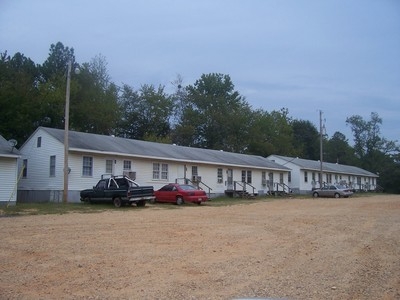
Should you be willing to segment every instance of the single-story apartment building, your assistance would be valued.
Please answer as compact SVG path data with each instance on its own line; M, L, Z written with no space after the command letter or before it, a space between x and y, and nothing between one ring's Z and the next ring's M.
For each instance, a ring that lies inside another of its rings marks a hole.
M19 150L15 148L17 142L14 140L7 141L4 137L0 135L0 180L1 184L0 189L0 204L11 205L16 205L17 193L18 169L18 159L20 158L20 154Z
M261 156L250 155L214 150L188 147L129 139L125 138L72 131L68 131L68 202L80 202L79 192L96 184L103 174L128 175L141 185L153 185L155 190L170 182L188 182L197 185L203 189L212 197L227 194L233 195L237 192L245 192L251 194L265 194L270 193L276 188L284 188L288 183L288 176L290 169ZM25 202L61 202L63 197L64 167L64 130L44 127L39 127L35 131L19 149L22 156L21 164L24 168L23 175L18 185L18 201Z
M315 188L319 188L321 182L323 186L327 184L343 184L357 191L376 191L378 175L358 167L334 163L322 162L322 181L320 175L321 165L320 161L303 159L296 157L291 157L276 155L269 155L268 159L281 165L291 169L288 180L288 185L294 193L303 194L310 193Z

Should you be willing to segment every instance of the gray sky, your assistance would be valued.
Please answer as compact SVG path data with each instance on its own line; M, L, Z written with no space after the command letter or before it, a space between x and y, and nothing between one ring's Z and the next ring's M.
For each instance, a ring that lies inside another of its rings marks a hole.
M172 91L171 83L179 74L183 77L185 85L192 84L203 74L218 73L229 74L236 88L255 109L262 108L268 111L288 108L290 117L312 121L319 129L319 110L323 111L327 133L330 137L337 131L343 132L352 144L353 138L345 120L352 115L359 115L369 121L371 112L377 112L383 120L381 135L391 140L400 140L400 0L394 0L184 0L145 0L141 1L125 0L106 1L102 0L0 0L0 52L7 51L11 55L20 52L40 65L48 57L50 45L59 41L66 46L74 48L77 61L82 64L100 54L107 59L109 75L117 85L125 83L137 89L143 84L165 85L168 91Z

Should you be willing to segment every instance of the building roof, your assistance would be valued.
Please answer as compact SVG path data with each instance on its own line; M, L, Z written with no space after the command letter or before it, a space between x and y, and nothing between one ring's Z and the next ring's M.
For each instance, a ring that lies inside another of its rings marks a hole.
M0 156L3 157L11 157L16 158L20 156L20 154L19 150L12 146L11 145L7 140L0 135Z
M344 165L335 163L323 162L322 166L323 172L338 173L349 175L363 176L376 177L380 177L373 173L358 167L348 165ZM298 166L302 169L317 171L321 170L320 169L320 161L311 160L303 159L295 157L291 157L276 155L272 155L269 157L277 157L287 162L282 165L284 165L288 163L292 163Z
M73 131L69 131L69 151L122 155L175 161L203 163L218 165L240 166L264 169L273 169L283 171L289 171L288 168L260 156L241 154L223 151L189 147L151 142L110 136ZM44 127L40 127L36 130L42 129L63 144L64 142L64 130Z

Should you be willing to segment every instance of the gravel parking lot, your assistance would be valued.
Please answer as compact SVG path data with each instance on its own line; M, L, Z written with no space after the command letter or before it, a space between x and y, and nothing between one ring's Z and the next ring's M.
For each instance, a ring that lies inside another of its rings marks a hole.
M212 202L200 206L188 204L181 207L156 204L144 208L128 207L97 213L74 213L59 215L38 215L0 218L0 299L229 299L252 298L307 299L400 299L400 195L375 195L342 199L283 199L214 207Z

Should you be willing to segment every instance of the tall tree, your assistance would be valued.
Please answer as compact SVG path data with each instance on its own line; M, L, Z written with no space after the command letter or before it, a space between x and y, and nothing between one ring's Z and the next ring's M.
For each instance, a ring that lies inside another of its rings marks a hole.
M333 136L327 141L325 145L324 156L324 160L328 162L334 162L342 164L351 165L360 165L359 161L354 154L354 149L350 146L346 137L343 133L339 132L335 132Z
M379 184L387 191L399 193L398 182L400 181L399 160L400 147L395 143L398 141L390 141L381 136L380 131L380 124L382 124L382 120L376 112L372 112L369 121L364 120L360 115L354 115L346 119L346 123L350 126L354 137L354 149L357 156L361 162L361 167L375 173L380 175Z
M115 130L120 116L120 107L118 101L118 90L115 84L111 82L107 69L107 64L106 60L103 56L99 55L92 59L89 63L84 63L80 69L79 74L74 74L71 86L71 128L80 131L102 134L115 134Z
M41 76L39 89L40 89L41 112L43 116L40 125L57 128L63 128L64 126L66 92L67 70L68 61L75 67L75 57L73 48L66 47L60 42L59 42L50 46L49 54L47 60L40 66ZM74 77L72 75L72 82L74 81Z
M41 108L39 99L38 84L40 77L38 66L29 58L18 52L12 58L5 52L0 55L0 116L1 120L0 125L0 134L7 139L14 138L21 144L33 131L43 117L41 114Z
M142 85L139 91L136 91L128 85L125 85L120 100L120 104L122 108L122 116L119 128L119 135L126 137L144 140L159 141L163 142L170 141L169 135L171 130L170 125L170 120L173 114L173 99L165 91L164 86L160 86L156 89L153 85Z
M228 75L214 73L209 74L203 74L200 79L196 81L194 85L190 85L186 87L187 95L183 113L179 122L175 129L175 135L174 142L185 145L205 148L239 152L245 151L246 140L248 136L248 130L249 118L251 114L251 109L249 105L241 95L234 89L234 85Z
M375 171L380 169L381 161L380 163L381 153L388 155L399 152L399 147L396 143L396 141L390 141L380 135L380 125L382 124L382 120L376 112L372 112L369 121L364 120L360 115L354 115L346 119L346 124L350 126L354 137L354 149L357 156L362 161L362 166L368 170Z
M249 148L248 153L264 156L268 156L272 154L289 155L297 155L296 149L292 146L292 129L287 109L282 109L279 111L268 112L259 108L251 114L251 118Z
M298 156L299 156L305 159L318 160L320 157L320 134L315 126L310 121L302 120L293 120L291 123L293 131L293 143L294 147L298 150Z

